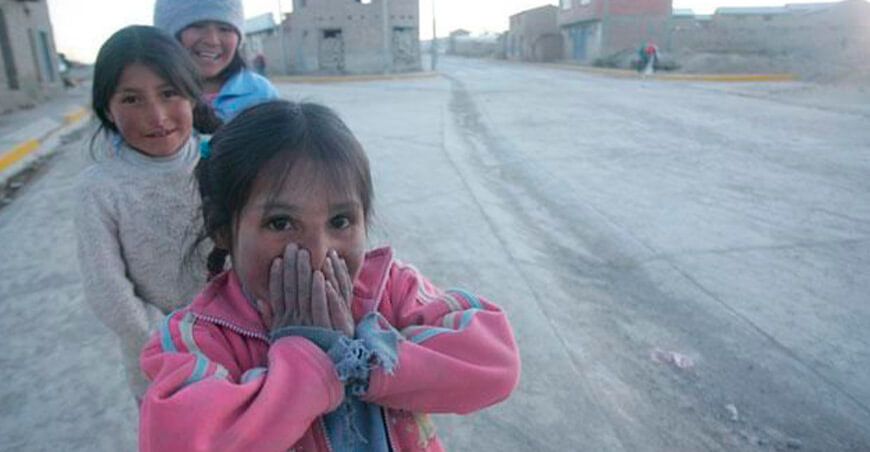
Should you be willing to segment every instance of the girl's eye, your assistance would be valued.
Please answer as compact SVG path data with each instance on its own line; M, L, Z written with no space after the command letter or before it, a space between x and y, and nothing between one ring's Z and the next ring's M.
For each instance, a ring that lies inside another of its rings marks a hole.
M222 33L235 33L235 29L233 27L227 26L221 26L217 29Z
M337 229L345 229L351 226L352 222L347 216L343 215L334 216L330 221L331 226Z
M137 102L138 98L135 96L129 95L125 95L120 98L120 103L125 104L132 104Z
M269 220L267 224L268 228L274 231L286 231L292 229L293 224L290 219L286 218L275 218Z
M180 95L178 91L174 89L167 89L162 92L163 97L166 98L170 98L175 97Z

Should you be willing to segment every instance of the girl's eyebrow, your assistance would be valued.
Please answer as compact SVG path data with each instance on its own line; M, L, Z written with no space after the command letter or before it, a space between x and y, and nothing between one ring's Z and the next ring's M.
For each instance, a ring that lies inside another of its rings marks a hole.
M136 87L124 86L123 85L118 87L117 91L121 91L134 92L144 91L144 90ZM157 86L157 90L162 90L168 88L176 89L171 83L167 82Z
M346 201L330 205L330 211L334 212L339 211L347 211L356 210L357 208L361 208L361 204L356 201Z
M269 212L275 210L281 210L293 212L296 212L300 210L298 206L284 203L279 201L266 201L260 204L261 210L264 212Z
M260 204L262 212L270 212L274 210L280 210L294 213L302 210L301 208L295 205L285 203L278 201L266 201ZM335 203L329 206L330 212L355 210L356 209L361 208L361 204L357 201L342 201L344 202Z

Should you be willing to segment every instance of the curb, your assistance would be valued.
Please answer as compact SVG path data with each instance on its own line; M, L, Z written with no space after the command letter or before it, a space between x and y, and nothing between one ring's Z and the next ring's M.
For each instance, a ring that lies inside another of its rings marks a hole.
M649 75L640 74L635 71L584 66L553 63L533 63L539 66L601 75L610 77L659 80L666 81L684 81L707 82L733 83L756 82L784 82L797 81L799 77L795 74L787 73L757 74L698 74L660 73Z
M57 147L59 135L63 132L71 131L85 122L83 120L90 117L90 109L82 107L63 116L63 123L49 129L36 138L26 140L7 150L0 150L0 187L28 166L33 160L44 155L48 155Z
M425 71L427 72L422 72L387 74L357 75L334 75L312 76L275 76L270 78L276 82L302 84L326 84L347 83L377 81L388 81L395 80L416 79L433 78L439 76L438 72Z

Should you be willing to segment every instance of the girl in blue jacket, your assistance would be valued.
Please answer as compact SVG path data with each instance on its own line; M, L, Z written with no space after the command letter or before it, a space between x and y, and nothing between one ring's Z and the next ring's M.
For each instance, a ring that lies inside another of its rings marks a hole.
M154 24L176 38L190 53L199 68L204 86L204 100L211 105L222 121L227 122L243 110L253 105L279 97L275 88L267 79L248 69L239 51L244 29L244 14L241 0L157 0L154 11Z

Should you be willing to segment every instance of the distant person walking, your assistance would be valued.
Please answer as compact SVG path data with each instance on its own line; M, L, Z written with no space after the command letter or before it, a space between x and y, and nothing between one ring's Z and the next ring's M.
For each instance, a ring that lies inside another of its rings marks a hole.
M262 76L266 78L266 62L265 57L262 53L258 53L253 61L254 68L257 73Z
M656 64L658 59L658 49L656 45L650 40L646 45L643 53L645 56L643 74L650 74L654 73Z
M638 60L637 69L638 73L643 73L647 65L647 57L646 50L647 44L642 42L638 50Z
M248 69L238 50L243 39L244 15L241 0L157 0L154 9L154 25L175 37L190 53L200 70L204 83L204 99L213 107L220 118L226 122L245 109L256 104L279 97L277 90L266 78Z

